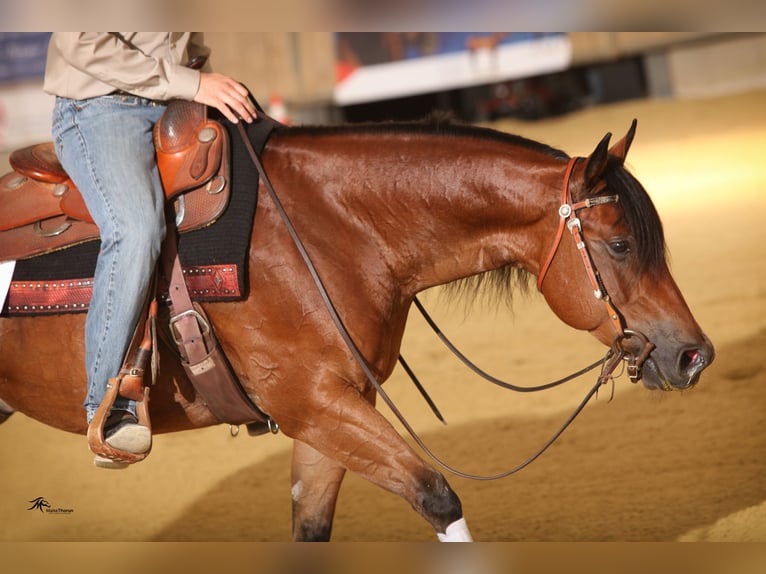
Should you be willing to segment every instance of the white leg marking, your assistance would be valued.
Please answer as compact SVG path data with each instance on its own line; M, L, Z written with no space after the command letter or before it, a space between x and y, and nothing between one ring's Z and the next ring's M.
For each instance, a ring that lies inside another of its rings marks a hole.
M302 483L299 479L293 486L291 490L292 501L296 502L298 500L301 494L302 488Z
M437 533L438 538L440 542L472 542L473 540L467 526L467 524L464 518L461 518L454 522L447 527L445 534Z

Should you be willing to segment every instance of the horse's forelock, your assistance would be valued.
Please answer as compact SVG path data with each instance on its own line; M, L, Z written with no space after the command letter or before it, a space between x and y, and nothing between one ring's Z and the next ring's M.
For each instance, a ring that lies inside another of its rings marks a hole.
M624 212L626 221L635 242L635 249L639 264L640 272L650 272L659 270L665 260L666 254L666 246L662 224L657 210L643 186L624 166L617 158L610 158L604 177L608 188L607 193L616 193L620 198L620 204Z

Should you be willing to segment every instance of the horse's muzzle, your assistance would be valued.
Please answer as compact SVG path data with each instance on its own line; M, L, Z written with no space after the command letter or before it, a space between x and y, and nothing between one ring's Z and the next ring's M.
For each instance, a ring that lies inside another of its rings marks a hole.
M656 388L664 390L684 390L689 389L696 385L700 378L701 374L713 361L715 357L715 349L707 338L698 345L688 345L681 348L675 355L664 362L660 356L655 357L652 352L644 363L644 383L646 387L652 389Z

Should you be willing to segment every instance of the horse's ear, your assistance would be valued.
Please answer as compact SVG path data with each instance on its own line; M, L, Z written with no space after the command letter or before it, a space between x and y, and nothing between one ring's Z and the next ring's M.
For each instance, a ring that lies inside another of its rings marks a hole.
M634 137L637 125L637 119L634 118L630 127L626 135L609 149L609 154L618 158L624 163L627 154Z
M606 167L608 158L608 148L611 136L611 133L607 133L601 140L592 154L588 156L585 168L585 181L586 189L590 189L602 175Z

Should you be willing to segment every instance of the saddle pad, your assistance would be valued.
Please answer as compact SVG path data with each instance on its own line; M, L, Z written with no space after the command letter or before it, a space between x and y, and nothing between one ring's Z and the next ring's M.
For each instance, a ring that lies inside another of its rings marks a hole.
M229 133L231 145L231 194L229 206L216 223L206 228L182 234L179 239L179 257L184 268L190 295L196 301L228 301L245 299L248 293L246 282L249 245L257 202L258 174L234 125L221 117L221 122ZM100 241L95 240L59 251L17 262L6 306L2 315L37 315L87 311ZM261 152L274 126L270 121L257 121L247 126L248 134L255 148Z

